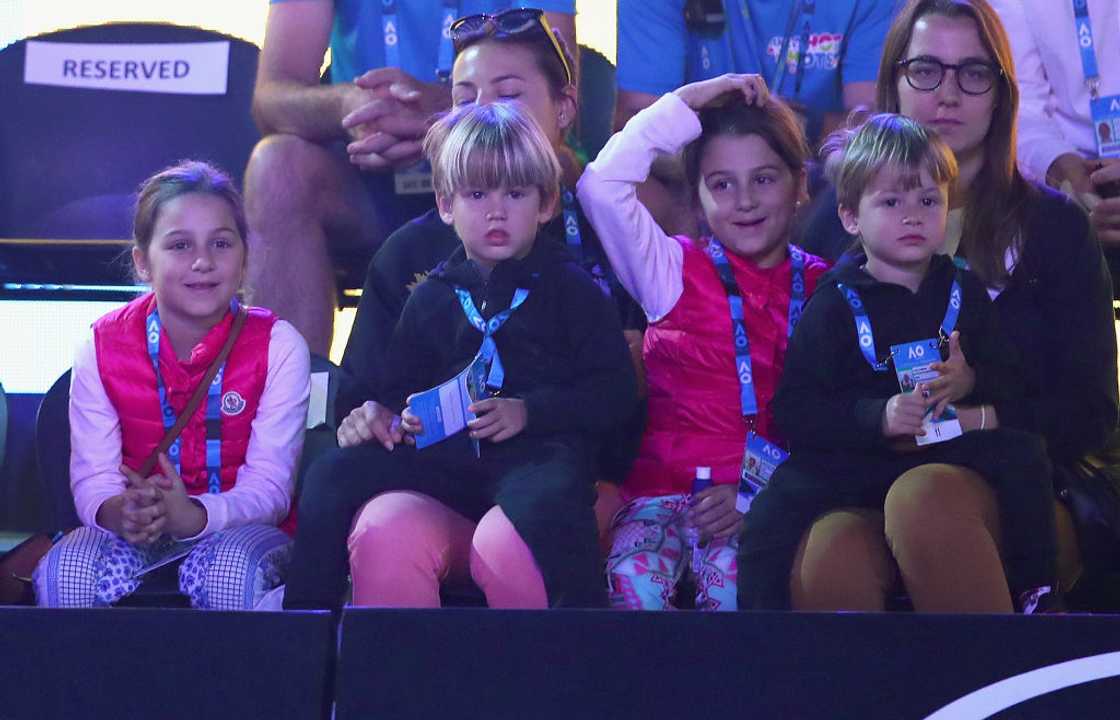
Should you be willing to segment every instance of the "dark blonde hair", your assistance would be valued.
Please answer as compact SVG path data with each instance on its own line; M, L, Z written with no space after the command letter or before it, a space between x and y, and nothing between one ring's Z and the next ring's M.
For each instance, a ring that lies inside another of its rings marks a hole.
M840 207L856 210L867 187L884 168L891 167L903 170L905 190L920 186L920 172L926 170L938 186L949 186L957 177L958 167L951 149L939 136L908 117L890 113L872 115L859 127L834 133L825 142L821 152L832 154L832 159L828 165L830 177L836 188Z
M481 105L469 104L455 109L437 120L428 131L423 141L423 149L433 168L433 183L436 194L447 197L465 188L492 189L499 187L537 187L540 192L542 207L554 204L559 197L561 169L555 152L543 131L529 113L513 103L501 102Z
M249 233L242 198L230 176L219 168L206 162L194 160L184 160L159 172L145 180L138 190L133 223L133 243L146 256L148 252L159 213L166 203L183 195L195 193L215 196L225 200L229 206L239 235L243 242Z
M770 146L796 177L804 169L809 156L809 147L796 115L784 102L772 95L763 106L747 104L737 90L725 103L700 110L701 135L684 149L684 168L687 181L694 195L697 191L700 178L699 166L706 146L713 138L726 135L733 136L758 135Z
M1007 33L998 16L986 0L910 0L898 13L885 39L877 82L877 106L879 111L896 113L900 111L898 84L900 73L899 62L904 60L916 21L928 15L970 19L975 24L981 42L999 69L1000 77L993 89L998 94L993 107L991 123L985 140L984 159L969 195L961 245L973 269L984 282L990 285L1000 284L1006 276L1004 258L1007 250L1018 238L1033 192L1016 167L1016 119L1019 102L1019 91ZM982 203L976 188L984 188Z

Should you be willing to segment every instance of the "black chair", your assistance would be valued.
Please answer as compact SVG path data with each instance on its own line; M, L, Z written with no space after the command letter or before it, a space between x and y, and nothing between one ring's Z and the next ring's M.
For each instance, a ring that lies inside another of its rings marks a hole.
M116 23L51 32L31 39L51 42L145 44L229 41L228 89L224 95L188 95L46 86L24 83L26 39L0 50L0 83L4 88L4 112L0 114L0 240L4 257L0 259L0 280L51 283L118 284L128 276L126 264L114 262L121 253L120 242L131 237L131 198L142 179L179 159L194 158L215 162L240 181L249 155L259 136L249 111L259 49L247 41L198 28L152 23Z

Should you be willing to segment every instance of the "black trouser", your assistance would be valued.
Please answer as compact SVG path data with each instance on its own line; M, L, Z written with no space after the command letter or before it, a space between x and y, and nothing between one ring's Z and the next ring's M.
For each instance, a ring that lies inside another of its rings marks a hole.
M1021 431L1002 428L994 430L969 432L953 440L908 453L829 452L796 452L775 471L768 486L756 497L745 520L739 554L739 608L744 609L789 609L789 581L794 555L804 533L825 513L843 507L882 508L892 483L906 471L922 465L940 463L961 466L978 472L994 488L1001 522L1001 552L1010 589L1015 592L1055 583L1056 541L1051 479L1052 469L1041 437Z
M541 439L522 436L498 444L482 443L482 458L475 458L466 435L458 435L422 450L400 444L391 453L375 443L330 451L317 460L308 471L299 502L297 530L285 593L285 609L336 608L340 605L349 568L347 539L354 515L373 496L391 490L410 490L426 494L476 522L494 505L500 506L529 548L543 576L550 607L595 607L605 605L605 591L599 564L597 529L593 509L595 496L587 452L579 440Z

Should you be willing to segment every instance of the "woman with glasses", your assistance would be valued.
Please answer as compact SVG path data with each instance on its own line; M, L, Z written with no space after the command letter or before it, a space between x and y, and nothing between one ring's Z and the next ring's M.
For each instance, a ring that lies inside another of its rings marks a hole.
M458 19L450 28L456 54L451 79L452 103L456 106L474 103L515 102L523 106L541 127L562 162L562 198L558 215L541 229L541 241L565 245L617 308L632 347L637 353L645 318L616 280L598 240L574 196L574 186L583 168L565 141L578 113L573 61L562 38L556 35L539 9L514 9L493 16L481 14ZM478 532L474 528L478 518L468 519L429 497L414 493L387 493L371 500L356 518L350 540L354 605L438 606L440 581L473 581L483 589L491 605L538 608L546 603L544 588L521 539L499 509ZM385 444L393 435L393 415L377 402L374 392L390 336L411 291L461 244L454 232L433 210L405 225L388 239L371 263L342 364L352 382L339 393L338 410L344 416L338 431L339 444L344 447L370 442ZM598 464L599 476L621 477L640 429L624 426L604 441ZM508 566L527 560L522 572ZM522 584L508 582L509 577L521 578Z
M1018 354L1028 385L1023 396L985 407L986 427L1014 427L1043 435L1054 470L1053 487L1060 494L1082 459L1106 446L1117 423L1117 370L1109 275L1084 213L1062 196L1026 181L1016 167L1016 117L1019 95L1006 32L987 0L911 0L900 12L886 38L877 87L877 110L905 114L938 131L956 155L961 174L950 196L949 231L944 251L966 262L987 287L1003 330ZM788 582L791 607L804 610L881 610L892 592L904 588L917 610L948 612L1011 612L1013 607L1000 555L1000 536L994 495L979 476L960 467L925 464L902 475L893 484L881 513L837 512L825 514L800 539L789 576L755 581ZM1083 573L1069 511L1056 500L1058 588L1068 593ZM833 195L833 207L820 210L805 235L806 246L836 257L843 249L825 241L839 222ZM851 252L839 261L863 263L863 256ZM750 573L750 556L741 557L744 575ZM749 577L741 586L752 593ZM748 597L744 607L759 607Z

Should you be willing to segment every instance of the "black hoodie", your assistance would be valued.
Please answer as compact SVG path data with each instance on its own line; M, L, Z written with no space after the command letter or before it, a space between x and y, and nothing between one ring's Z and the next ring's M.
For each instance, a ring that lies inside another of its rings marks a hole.
M855 449L890 452L881 429L882 414L889 398L901 391L892 364L886 372L874 372L859 348L852 310L837 287L837 281L858 290L871 322L877 360L887 358L892 345L937 337L946 309L953 278L959 273L949 257L935 256L916 294L901 285L879 282L853 262L843 262L821 277L790 342L781 383L772 402L775 418L794 453L803 450L841 451ZM960 271L963 301L956 328L961 334L961 349L976 374L975 389L959 404L998 403L1021 392L1023 383L1016 353L999 332L991 300L979 280L968 271ZM942 344L943 359L947 352L947 344Z
M538 240L526 258L499 262L486 280L460 247L414 290L405 305L386 354L378 398L396 412L404 407L408 395L446 381L464 369L479 350L483 335L470 324L452 288L457 285L468 290L484 320L509 307L516 288L526 288L530 294L493 336L506 374L501 396L524 398L528 411L527 436L600 433L620 424L633 413L637 398L635 373L614 304L557 243Z

